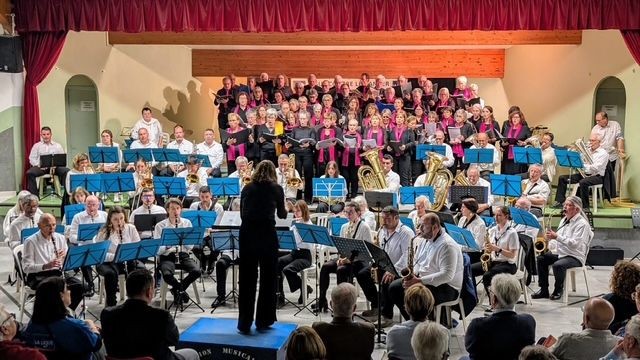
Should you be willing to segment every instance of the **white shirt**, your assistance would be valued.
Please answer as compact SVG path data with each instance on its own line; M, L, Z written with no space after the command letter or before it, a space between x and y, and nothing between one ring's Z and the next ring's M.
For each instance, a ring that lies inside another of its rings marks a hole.
M476 243L481 250L484 245L485 237L487 229L485 223L479 215L476 215L472 221L467 224L467 218L464 216L461 217L459 221L458 226L469 230L472 234Z
M363 240L369 242L373 241L371 230L364 220L360 219L359 222L355 223L348 222L342 225L340 229L340 237L354 239Z
M166 210L162 207L154 204L147 208L146 206L142 205L138 207L132 211L129 217L129 223L135 224L135 215L152 214L166 214ZM142 239L153 238L153 231L142 231L138 233Z
M407 217L412 221L414 228L414 229L418 229L420 226L421 225L420 216L418 216L418 210L412 210L408 215Z
M495 245L503 249L513 250L516 249L516 251L520 249L520 245L518 235L515 229L511 225L507 224L501 231L497 225L489 229L489 240ZM518 255L517 254L512 258L506 257L502 251L497 256L494 251L491 255L493 261L502 262L509 262L507 263L515 264Z
M217 169L221 166L223 159L224 155L222 145L214 140L210 146L204 142L197 144L196 149L196 154L203 154L208 156L213 169Z
M446 168L453 166L455 160L453 154L452 149L450 145L446 143L441 143L443 144L436 144L434 145L440 146L444 146L445 148L445 156L447 160L443 161L443 166ZM419 185L414 185L417 186Z
M482 186L487 188L487 194L488 192L487 201L486 205L492 206L494 201L494 197L491 192L491 186L490 182L480 177L479 176L477 184L472 184L469 180L470 185L473 186Z
M306 249L311 251L315 249L314 248L313 244L304 242L301 237L296 227L292 225L291 228L293 232L296 243L297 249ZM309 221L302 221L296 222L302 224L313 225L313 223L310 219Z
M620 125L617 121L609 120L606 127L602 127L597 124L591 129L591 134L598 134L601 138L601 147L603 147L608 154L609 161L614 161L619 158L617 150L617 140L624 139Z
M468 149L492 149L493 151L493 163L488 163L490 164L485 163L479 164L481 163L473 163L469 165L473 166L473 165L477 166L480 171L494 171L495 167L500 167L500 154L492 144L487 144L484 148L475 146L477 145L473 145Z
M10 226L13 221L21 214L21 211L17 202L16 205L8 210L3 220L3 233L5 236L6 241L8 241Z
M362 220L366 223L371 230L375 231L376 227L376 221L375 214L367 209L361 211L361 216Z
M94 242L100 242L106 240L112 241L106 255L105 262L111 262L113 261L119 244L139 242L140 241L140 237L134 225L128 223L124 225L122 232L122 239L118 231L112 232L107 240L106 236L106 232L102 230L98 233L94 239Z
M460 246L442 229L440 235L433 241L424 241L416 252L415 259L414 274L420 278L423 284L436 287L446 283L460 292L462 287L464 266L462 252Z
M390 170L385 176L387 187L383 189L377 190L380 191L385 192L398 193L400 185L400 179L399 175L392 170Z
M9 246L12 248L20 244L21 242L21 233L24 229L37 227L42 211L37 211L33 218L29 218L23 214L18 217L11 223L9 232L8 237Z
M194 151L194 144L188 140L184 139L179 143L178 144L177 140L174 140L167 144L166 148L169 149L178 149L181 155L189 155L193 153ZM175 162L169 162L170 165L180 165L183 163Z
M114 142L111 146L104 144L100 142L95 144L98 147L114 147L118 149L118 162L116 163L103 163L103 166L112 167L120 165L122 161L122 152L120 148L119 144Z
M287 186L287 182L286 173L283 173L279 167L276 170L277 179L277 183L283 188L285 196L285 198L290 198L295 199L297 196L297 192L298 190L296 188ZM296 178L301 179L299 174L297 170L294 169L295 175Z
M577 214L567 222L566 217L562 219L556 232L558 236L555 240L557 244L557 253L560 258L568 256L571 256L578 259L584 266L586 259L587 248L593 236L588 220L579 214Z
M43 237L40 231L37 232L25 240L22 256L23 256L22 263L23 269L26 274L36 273L44 271L43 266L52 261L56 258L55 248L59 251L67 252L67 242L62 234L52 233L52 238L47 239ZM53 244L55 241L55 247Z
M544 172L549 179L550 183L552 183L554 179L556 173L557 159L555 155L555 151L553 147L549 146L548 148L542 149L543 167Z
M398 221L398 224L395 229L389 230L383 226L378 232L378 237L381 248L386 251L390 259L394 264L395 269L399 273L407 267L409 240L415 236L414 232L400 221Z
M153 117L150 122L146 122L145 120L141 118L136 122L131 130L131 137L136 140L138 139L138 130L142 128L147 129L149 137L149 141L157 146L159 141L162 137L162 126L158 120Z
M518 233L523 233L528 236L531 237L532 241L536 241L538 234L540 230L538 228L524 225L525 224L516 224L512 226L516 231Z
M186 192L186 196L193 197L199 197L199 189L203 186L207 186L207 182L208 176L205 167L200 167L197 172L199 183L189 183L186 178L188 171L184 170L176 175L184 179L185 179Z
M107 213L99 209L95 217L90 216L86 210L76 214L73 218L70 226L69 237L69 241L74 244L78 244L78 233L79 225L83 224L102 223L106 223L107 217Z
M131 149L133 150L138 149L156 149L158 148L157 144L151 141L150 139L147 144L143 144L139 141L141 140L136 140L131 143L130 148ZM151 166L156 166L157 162L152 160L150 163ZM129 163L129 165L133 165L135 163Z
M206 211L210 211L212 207L206 208L202 208L201 206L201 202L199 201L194 201L190 206L189 210ZM224 207L220 204L216 202L214 203L212 202L213 206L213 210L216 214L217 218L220 218L224 212Z
M241 192L244 186L242 179L240 179L240 175L238 170L237 170L229 175L227 176L230 178L238 178L239 183L239 187L240 191Z
M175 224L171 224L169 218L167 218L157 224L156 225L154 231L154 239L161 239L163 229L168 227L171 228L183 228L192 227L190 220L181 217L177 227ZM160 246L158 251L158 255L162 255L166 256L176 251L176 247L172 247L168 248L165 246ZM187 245L182 247L181 251L190 250L194 247L191 245Z
M524 188L522 195L531 200L544 200L544 205L531 205L534 207L543 208L547 201L550 195L551 191L549 185L545 181L540 178L537 182L533 182L529 179L522 180L522 184Z
M36 167L40 167L40 158L42 155L63 154L65 153L61 145L57 143L52 141L48 144L41 141L33 145L30 152L29 159L30 165ZM49 167L46 164L45 167Z
M609 155L601 146L591 152L592 164L587 164L583 158L584 166L584 170L587 176L592 176L597 175L604 176L609 160Z

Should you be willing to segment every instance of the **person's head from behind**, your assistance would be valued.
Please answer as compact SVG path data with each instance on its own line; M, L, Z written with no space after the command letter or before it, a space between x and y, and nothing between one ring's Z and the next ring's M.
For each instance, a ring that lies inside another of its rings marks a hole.
M404 306L411 319L415 321L425 321L427 317L433 310L434 304L435 302L431 291L422 284L414 284L405 291Z
M154 280L150 271L146 269L138 269L129 274L126 280L126 288L127 296L131 299L143 300L149 304L153 299L155 290L154 287Z
M611 303L599 297L588 299L584 307L583 316L583 328L587 329L602 330L607 330L614 318L615 311Z
M616 263L610 277L610 289L612 293L628 300L632 300L632 294L636 291L636 287L640 282L640 265L634 262L624 260Z
M514 307L521 294L521 286L519 281L511 274L502 273L493 277L490 288L491 303L495 309L513 310Z
M277 178L275 166L271 161L267 160L262 160L257 166L251 177L252 183L269 182L276 182Z
M287 348L286 359L289 360L318 360L326 358L326 349L320 337L312 327L306 326L302 326L294 330L290 338Z
M38 286L36 290L33 312L31 320L35 323L42 324L48 324L67 317L67 308L71 303L70 292L66 285L65 281L60 277L53 276L43 280Z
M0 341L10 341L14 338L17 333L17 327L15 319L15 315L7 312L3 305L0 304Z
M448 330L441 325L434 322L427 321L419 324L415 329L411 338L411 343L415 356L417 360L445 360L449 358L449 338L450 336Z
M557 358L553 355L549 349L541 345L530 345L523 348L517 360L557 360Z
M352 315L356 308L357 294L356 287L349 283L344 282L334 287L331 293L331 306L333 309L334 317L344 317L351 318Z
M627 323L625 330L625 335L623 339L622 347L627 357L640 357L640 315L634 315Z

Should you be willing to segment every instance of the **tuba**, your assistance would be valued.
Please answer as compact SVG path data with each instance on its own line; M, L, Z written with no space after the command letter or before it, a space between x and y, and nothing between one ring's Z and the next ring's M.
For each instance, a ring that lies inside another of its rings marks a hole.
M578 139L572 144L569 147L570 150L576 151L580 154L582 159L584 163L589 165L593 164L593 159L591 155L591 152L588 146L584 142L583 138ZM583 177L587 177L583 169L577 169Z
M432 210L439 211L446 203L450 186L453 182L453 176L449 170L443 168L444 156L434 152L428 152L429 164L426 174L427 174L423 186L432 186L434 189L434 203L432 206Z
M455 176L454 181L455 184L461 186L472 186L471 184L466 177L463 170Z
M295 163L295 154L289 154L289 164L285 174L286 180L286 186L292 188L299 190L301 190L303 184L302 179L296 176Z
M358 170L358 177L362 185L364 191L379 190L383 189L387 187L386 179L383 171L381 162L379 157L379 153L377 149L371 149L360 155L367 159L371 165L370 166L366 165L361 166Z

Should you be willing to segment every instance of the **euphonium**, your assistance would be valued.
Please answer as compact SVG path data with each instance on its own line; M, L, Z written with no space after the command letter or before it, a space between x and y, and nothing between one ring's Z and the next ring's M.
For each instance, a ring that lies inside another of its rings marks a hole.
M487 245L490 244L490 239L489 232L490 231L486 230L485 235L483 252L480 258L481 265L484 272L487 272L489 267L491 263L491 252L487 249Z
M151 188L152 190L154 186L153 179L153 175L150 170L150 169L147 168L144 173L140 176L140 182L139 180L140 189L147 188Z
M465 173L461 171L455 176L454 181L456 185L463 186L471 186L471 184L468 180L464 174Z
M591 152L588 146L584 142L582 138L576 140L573 144L569 146L569 149L576 151L581 155L584 164L593 165L593 159L591 155ZM579 172L583 177L587 177L583 169L578 169Z
M429 152L428 154L429 161L429 165L426 173L427 175L423 186L432 186L435 192L434 197L434 202L432 206L432 210L439 211L446 203L450 186L453 182L453 176L449 170L443 168L444 156L434 152Z
M244 186L250 183L251 181L251 177L253 170L253 161L252 161L247 164L247 165L246 169L244 171L240 171L239 174L239 178L240 176L243 186Z
M295 154L289 154L289 164L285 174L286 178L286 183L287 187L298 189L301 189L302 179L296 176L295 163Z
M358 177L362 185L364 191L377 190L383 189L387 187L386 179L383 171L381 162L379 157L379 153L377 149L371 149L360 155L367 159L372 166L364 165L358 169Z
M197 173L190 173L186 175L186 179L187 183L192 184L196 184L200 182L200 181L199 177Z
M541 138L537 135L533 135L525 140L525 143L529 144L524 147L526 147L541 148L540 139Z
M401 274L404 280L405 279L409 279L413 277L414 275L414 263L415 255L414 240L420 235L415 235L417 236L412 237L410 241L408 250L407 259L407 268L403 269L402 268Z

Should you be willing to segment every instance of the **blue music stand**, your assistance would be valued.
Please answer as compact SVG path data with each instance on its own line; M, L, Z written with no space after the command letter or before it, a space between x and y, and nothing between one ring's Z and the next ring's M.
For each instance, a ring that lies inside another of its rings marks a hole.
M85 210L85 205L83 204L72 204L70 205L66 205L64 208L64 212L66 225L71 225L74 216L79 213Z
M34 227L30 228L26 228L21 230L20 236L21 240L21 244L30 236L31 236L40 230L39 227ZM64 225L56 225L55 232L64 235L64 231L65 229Z
M408 186L404 187L400 187L400 200L401 204L406 205L411 204L415 204L415 199L419 196L423 195L428 197L431 203L435 202L434 201L434 190L432 186L423 186L417 187Z
M537 219L534 215L527 211L514 207L509 207L510 211L511 217L514 223L523 225L539 229L542 229Z
M227 177L225 178L208 178L207 183L211 191L212 195L219 198L221 197L240 196L240 189L239 178L233 178Z
M415 227L413 222L410 218L406 217L399 217L400 222L408 227L413 231L415 232Z
M88 224L79 224L78 231L77 242L82 243L94 240L93 239L98 233L101 227L104 226L104 223L92 223Z
M331 237L327 228L320 226L316 225L299 223L295 223L294 226L301 238L303 242L312 244L321 245L332 247L335 245Z
M341 217L333 217L329 219L329 226L331 230L331 234L336 236L340 236L340 232L342 225L346 224L349 220L347 218Z
M215 250L222 251L230 250L233 251L237 251L239 247L238 241L239 239L239 229L227 229L225 230L216 230L211 233L212 245Z
M497 195L509 197L520 197L522 191L521 182L522 178L518 175L490 174L491 191L493 195Z
M514 161L515 163L528 164L542 164L543 162L541 149L532 147L518 147L513 147Z
M176 228L166 227L162 229L161 239L162 241L162 246L170 247L179 246L197 246L201 245L206 229L199 227L192 227Z
M127 172L122 173L102 173L103 191L107 193L117 193L131 191L135 191L136 188L133 173Z
M332 198L341 198L345 196L346 184L345 180L342 178L313 178L312 181L313 192L313 196L319 198L328 198L329 200Z
M480 216L481 218L484 222L486 227L488 228L495 225L496 223L494 218L490 216Z
M147 162L153 162L153 157L151 149L147 148L148 149L131 149L123 150L123 158L125 163L136 163L139 159L143 159Z
M151 258L156 256L161 245L161 239L152 239L137 242L120 244L116 251L113 262L115 263L119 263L141 259Z
M555 153L557 160L559 166L566 167L573 169L581 168L585 167L579 153L574 151L567 150L555 149Z
M191 158L195 157L200 162L201 166L210 168L212 166L210 161L208 155L202 154L182 154L181 153L179 162L187 163L189 160L189 158Z
M119 150L117 147L109 146L90 146L88 149L90 161L92 163L120 163L119 154Z
M81 187L88 191L92 193L99 192L103 192L102 183L102 174L70 174L70 183L71 189L76 189L77 187Z
M217 216L216 212L212 211L194 210L187 210L181 212L181 217L185 218L191 221L193 227L212 228L215 223Z
M279 230L277 232L279 247L279 249L284 250L290 250L292 251L297 249L297 246L294 234L294 232L290 230Z
M494 149L488 149L483 148L479 149L464 149L464 157L463 162L465 163L488 164L492 164L494 156Z
M153 179L155 192L157 195L176 196L186 196L186 186L185 179L181 177L163 177L155 176Z
M446 156L446 147L443 145L418 144L416 147L416 159L419 160L424 160L428 158L428 153L430 152L434 152L439 154L443 156Z
M470 231L452 224L445 223L445 227L450 236L460 245L480 252L480 249L475 240L475 239Z
M182 162L180 151L177 149L155 148L156 149L151 149L152 155L155 161L162 162Z

